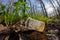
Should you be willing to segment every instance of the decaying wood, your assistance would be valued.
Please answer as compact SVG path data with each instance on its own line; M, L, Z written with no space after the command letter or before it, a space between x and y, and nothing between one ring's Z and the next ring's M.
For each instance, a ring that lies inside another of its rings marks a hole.
M30 30L35 30L41 32L43 32L45 27L45 22L40 21L30 18L28 18L25 23L25 27Z
M0 31L2 31L7 29L9 29L1 24L0 25Z
M41 33L35 31L34 33L33 31L31 35L30 33L30 40L46 40L46 35L45 34L41 34Z

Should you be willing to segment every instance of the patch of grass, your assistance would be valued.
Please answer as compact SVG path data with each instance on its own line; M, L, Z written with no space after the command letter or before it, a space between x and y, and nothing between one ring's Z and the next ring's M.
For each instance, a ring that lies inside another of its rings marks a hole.
M48 23L52 21L53 20L44 16L42 16L32 15L31 17L34 19L45 22L46 23Z

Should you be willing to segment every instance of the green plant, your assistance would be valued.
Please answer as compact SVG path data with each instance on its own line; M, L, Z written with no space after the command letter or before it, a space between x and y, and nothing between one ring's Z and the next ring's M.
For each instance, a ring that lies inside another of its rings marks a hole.
M5 13L3 17L4 19L4 23L7 25L5 26L10 26L14 24L16 22L20 20L21 18L19 14L19 10L20 12L23 8L26 3L27 5L27 2L23 2L22 0L18 0L18 2L15 2L14 5L15 8L12 13L9 13L9 7L5 12ZM27 19L28 15L22 12L23 14L22 13L22 17L25 21ZM25 8L27 8L26 6Z
M45 22L46 23L48 23L52 21L53 20L44 16L42 16L32 15L31 17L34 19Z
M26 21L29 16L30 18L30 15L28 14L22 14L24 13L20 14L23 16L21 18Z

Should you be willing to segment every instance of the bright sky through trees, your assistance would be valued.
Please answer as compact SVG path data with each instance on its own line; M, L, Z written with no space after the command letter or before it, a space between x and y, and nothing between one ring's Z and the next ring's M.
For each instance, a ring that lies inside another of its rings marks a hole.
M52 14L54 10L54 9L51 5L48 0L43 0L44 3L47 11L49 13L47 14ZM33 5L37 7L35 7L38 12L42 9L39 7L41 7L39 2L36 0L30 0L32 4ZM2 4L6 5L6 3L10 2L7 0L0 0L3 1ZM55 7L58 7L57 3L55 2L54 1L55 5L54 3ZM15 3L17 0L14 0ZM28 0L26 1L28 2ZM28 4L28 5L29 5L30 4Z

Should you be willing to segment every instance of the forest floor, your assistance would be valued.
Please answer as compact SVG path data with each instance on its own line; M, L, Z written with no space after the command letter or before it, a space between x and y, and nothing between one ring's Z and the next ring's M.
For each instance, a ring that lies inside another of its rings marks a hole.
M40 40L41 39L41 40L43 40L43 39L45 40L46 39L46 40L59 40L60 37L60 32L59 31L60 31L60 24L56 24L56 23L50 23L46 25L45 32L47 31L50 32L50 34L46 34L46 35L44 35L44 33L42 34L36 31L25 31L21 33L21 31L17 33L20 33L20 36L22 35L22 38L21 37L19 38L20 40L24 39L24 40L30 40L28 38L29 38L28 35L31 35L30 37L32 37L31 40L33 40L33 38L36 38L36 39L34 39L34 40L39 39ZM1 35L1 33L3 34L3 33L6 33L4 32L6 30L6 31L9 32L9 31L7 31L8 29L11 29L9 27L7 27L1 24L0 24L0 35ZM0 39L3 40L5 38L6 35L4 36L2 35L2 36L0 36ZM19 28L16 28L16 30L21 30ZM46 39L47 37L44 36L48 35L48 39ZM16 32L13 32L14 35L16 34ZM53 34L54 31L56 34ZM19 23L17 23L18 25L17 26L19 25ZM29 34L29 32L32 32ZM18 36L15 36L14 38ZM15 40L15 39L12 39L12 40ZM39 37L41 38L39 39ZM52 35L51 32L52 32ZM1 32L1 31L3 31ZM35 34L35 33L37 33ZM16 25L15 25L16 26ZM52 30L52 31L51 31ZM12 35L12 34L11 34ZM38 35L39 35L39 36ZM35 36L36 36L36 37ZM37 37L38 36L38 37ZM26 39L27 38L27 39Z

